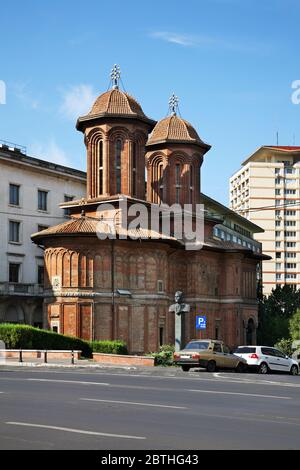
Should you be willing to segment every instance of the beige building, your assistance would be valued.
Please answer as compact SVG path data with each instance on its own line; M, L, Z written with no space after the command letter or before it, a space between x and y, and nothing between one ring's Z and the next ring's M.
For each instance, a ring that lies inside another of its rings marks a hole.
M0 142L0 290L0 322L25 323L37 326L42 326L42 312L44 265L42 249L33 243L30 238L31 234L49 226L65 221L69 212L58 207L60 202L83 197L85 190L86 173L28 156L24 148L6 144Z
M230 207L244 217L263 228L264 232L255 234L255 238L262 243L263 252L273 258L263 262L263 292L268 295L276 285L288 284L300 287L300 179L300 147L276 146L262 146L242 163L242 168L233 175L230 180Z

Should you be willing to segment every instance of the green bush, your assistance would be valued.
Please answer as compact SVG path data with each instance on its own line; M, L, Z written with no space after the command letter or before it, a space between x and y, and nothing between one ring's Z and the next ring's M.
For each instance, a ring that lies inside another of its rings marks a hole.
M153 356L155 361L154 363L157 367L159 365L162 366L172 366L173 364L173 354L175 349L174 345L169 344L165 344L165 345L160 346L159 350L160 351L149 354L152 358Z
M93 352L111 354L128 355L127 344L120 340L108 341L110 340L104 340L102 341L92 341L89 343L91 348Z
M281 340L274 345L274 347L278 349L288 356L292 356L293 351L292 346L292 339L288 339L282 338Z
M87 357L92 357L92 350L88 342L77 338L56 333L51 331L35 328L29 325L9 324L2 323L4 324L0 324L0 338L5 344L7 349L33 349L56 350L78 350L82 351L82 356Z

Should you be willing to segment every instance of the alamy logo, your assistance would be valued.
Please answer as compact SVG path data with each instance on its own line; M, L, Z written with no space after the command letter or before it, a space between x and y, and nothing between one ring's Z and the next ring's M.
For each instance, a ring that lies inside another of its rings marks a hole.
M204 214L205 212L203 204L196 204L195 208L190 204L185 204L182 208L178 203L171 206L165 205L147 204L139 203L128 206L126 198L119 200L118 208L108 203L99 205L97 211L97 235L100 240L111 239L130 239L134 240L151 239L155 240L160 239L165 240L176 241L182 244L186 250L199 250L203 247L204 239Z
M0 364L4 364L6 361L6 356L5 351L6 347L5 343L1 340L0 341Z
M6 103L6 85L4 81L0 80L0 106L1 104L5 105Z
M300 80L294 80L291 85L292 89L295 89L291 96L291 100L293 104L298 105L300 104Z

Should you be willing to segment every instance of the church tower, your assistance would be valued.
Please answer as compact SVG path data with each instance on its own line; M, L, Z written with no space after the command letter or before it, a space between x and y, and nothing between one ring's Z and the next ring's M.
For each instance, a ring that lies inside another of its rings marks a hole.
M147 200L156 204L164 203L170 205L177 203L181 205L190 204L194 206L200 202L200 171L204 154L212 147L202 141L191 124L177 115L178 111L178 98L173 94L169 101L170 115L157 123L146 144L147 184Z
M76 125L77 129L84 133L87 152L87 199L101 199L121 194L138 199L145 199L145 146L149 133L157 122L148 118L137 101L119 88L120 74L120 69L116 64L111 71L111 80L112 86L110 90L100 95L96 100L90 112L85 116L79 118Z

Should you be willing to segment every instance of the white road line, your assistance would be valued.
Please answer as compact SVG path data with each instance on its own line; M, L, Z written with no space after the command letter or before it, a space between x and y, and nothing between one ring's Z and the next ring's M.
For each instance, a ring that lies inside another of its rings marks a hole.
M41 428L61 431L80 434L100 436L107 437L121 438L130 439L142 440L146 439L146 437L126 435L122 435L116 434L106 433L76 429L70 428L45 425L31 423L17 422L7 422L4 424L10 425L21 426Z
M187 409L187 407L177 406L165 405L136 402L118 401L97 399L83 398L78 398L81 400L95 402L115 403L118 404L136 405L140 406L157 407L163 408L180 409Z
M103 383L88 381L82 381L68 380L64 380L46 379L42 379L28 378L25 380L29 381L48 382L63 383L80 384L89 385L93 385L108 386L111 384L107 383Z
M244 393L232 392L227 392L211 390L193 390L191 389L186 391L193 392L203 393L218 394L237 395L254 397L269 398L284 399L288 400L292 399L291 397L279 396L268 395Z

